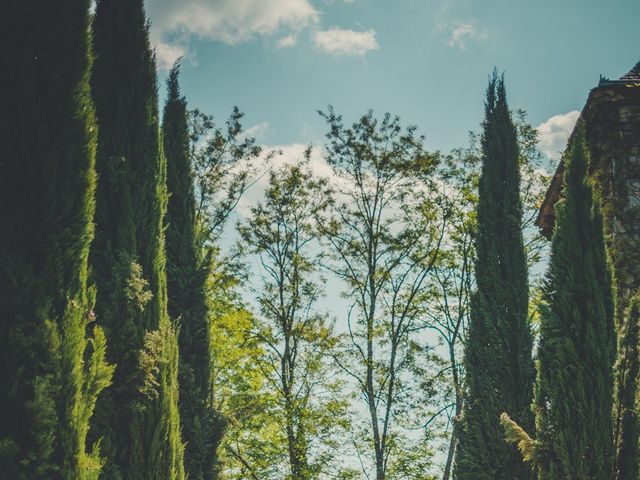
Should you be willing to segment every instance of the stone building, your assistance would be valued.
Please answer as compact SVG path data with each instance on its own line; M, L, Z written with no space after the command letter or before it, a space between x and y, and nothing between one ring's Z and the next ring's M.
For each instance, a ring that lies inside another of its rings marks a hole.
M601 194L608 241L615 269L621 301L619 306L623 308L624 300L632 290L640 288L640 62L626 74L616 80L601 77L598 85L591 90L578 122L584 122L587 142L591 155L590 174ZM554 206L562 195L566 150L549 187L535 223L546 237L551 237L555 219ZM576 129L569 138L570 145Z

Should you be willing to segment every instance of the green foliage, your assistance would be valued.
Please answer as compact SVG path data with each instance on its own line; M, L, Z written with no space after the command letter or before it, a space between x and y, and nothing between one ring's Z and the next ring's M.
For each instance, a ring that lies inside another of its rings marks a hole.
M145 332L144 345L139 357L140 367L144 380L139 391L146 397L146 401L139 402L138 408L144 413L148 413L145 420L159 418L159 424L146 424L145 426L150 435L149 457L143 460L147 463L143 467L149 477L173 479L185 478L183 463L184 449L180 436L180 416L178 408L179 391L178 386L178 344L177 335L170 323L162 323L158 329ZM128 468L140 468L139 459L132 459L136 463ZM128 470L128 475L136 470Z
M446 460L443 471L443 480L449 480L452 474L453 462L458 441L463 403L463 380L464 370L462 365L464 332L468 321L470 300L473 283L473 264L475 252L474 237L477 225L477 192L480 158L474 135L469 147L457 149L443 159L439 173L445 185L442 194L446 209L445 236L430 281L426 303L430 306L426 310L428 327L435 332L444 343L443 356L448 364L441 401L448 406L441 412L446 415L448 420L442 429L442 435L449 443Z
M509 417L509 415L503 412L500 417L500 422L505 431L505 439L507 443L512 443L516 444L525 462L529 462L536 463L536 456L538 452L538 446L534 440L515 422Z
M243 318L241 303L226 297L237 286L238 266L231 258L220 258L219 243L224 228L246 190L256 182L257 170L255 164L259 157L271 159L273 152L261 157L263 152L254 138L247 134L241 123L243 114L235 107L223 127L216 125L213 117L196 109L187 113L188 156L189 166L185 167L185 133L182 118L186 106L178 94L177 73L169 77L169 96L165 116L170 112L174 120L171 127L165 126L165 148L166 154L182 161L169 163L169 187L172 197L169 203L168 249L170 253L169 266L170 314L181 322L181 383L184 391L189 390L189 398L182 404L185 436L190 441L187 446L187 467L193 476L193 469L201 468L213 475L217 473L215 452L226 427L230 436L239 440L232 451L230 445L233 441L226 442L223 450L224 476L236 474L236 465L242 464L239 459L246 455L243 443L236 434L251 436L251 445L260 444L263 451L271 451L266 442L257 441L262 429L248 411L240 426L235 408L227 409L227 400L241 402L248 397L241 376L252 374L244 370L245 362L238 362L221 367L220 359L235 358L236 354L247 353L253 343L244 338L243 322L235 328L224 323L228 318ZM250 411L260 415L263 425L271 420L259 401L248 400L251 405ZM243 479L253 471L243 464L238 475ZM268 458L268 453L263 454L256 448L246 449L257 457ZM270 460L256 459L259 464L272 469ZM208 285L205 298L200 288L204 281ZM231 384L240 388L236 393L230 390ZM217 328L221 328L226 337L219 337ZM263 399L257 387L256 398ZM203 360L209 355L211 364Z
M241 123L244 114L235 106L223 127L216 125L213 116L204 113L197 109L190 111L188 117L188 126L190 146L190 154L193 170L196 194L195 220L198 227L197 238L203 247L213 248L220 239L227 222L243 195L257 180L256 162L263 153L262 147L258 146L255 138L247 134ZM270 160L277 152L269 152L264 155L264 160Z
M515 448L505 443L499 417L504 410L526 428L532 427L532 416L529 410L535 373L532 357L533 338L528 317L528 290L527 263L521 227L522 211L520 196L519 148L516 130L508 108L503 80L494 72L487 91L484 127L482 138L482 168L479 184L479 200L477 210L475 281L477 288L471 299L470 316L465 347L465 375L466 391L460 437L456 458L455 477L460 480L530 479L530 472Z
M177 350L175 329L171 326L167 311L163 223L166 207L166 166L159 134L155 63L148 39L148 30L142 1L102 0L97 2L93 26L96 59L91 80L99 127L96 167L99 177L96 198L96 237L91 249L91 262L97 287L96 310L98 323L104 327L110 347L108 359L117 365L112 387L101 397L92 430L94 437L104 437L100 447L107 458L103 475L105 479L139 479L160 478L170 480L185 478L178 406Z
M48 2L14 3L10 14L3 16L2 31L18 41L5 60L13 66L3 92L3 120L1 124L5 153L0 164L0 344L0 477L10 479L96 479L100 473L101 459L97 442L87 442L87 432L97 397L110 382L112 369L105 361L105 340L102 330L93 324L93 290L87 286L89 244L93 235L96 127L88 80L90 72L89 1L76 0L58 4Z
M630 300L628 307L619 329L617 361L614 368L615 376L615 394L614 403L616 407L614 419L614 438L616 450L616 459L614 469L614 480L634 479L638 478L638 444L640 433L638 421L638 377L640 373L639 354L640 344L640 294L636 293Z
M242 307L236 295L237 279L225 272L216 268L209 280L208 298L211 302L211 322L212 398L215 409L221 413L228 422L220 453L221 470L219 478L226 480L263 479L277 478L279 465L283 462L282 456L284 439L276 421L275 410L276 398L269 389L261 368L265 354L264 346L254 334L257 329L256 318Z
M429 436L423 436L417 441L408 441L404 438L400 437L396 440L401 443L394 445L394 449L402 453L394 457L387 468L387 476L389 479L408 480L436 480L438 477L432 473L434 460L434 453Z
M550 264L546 280L541 316L538 373L534 408L536 416L536 440L541 446L537 464L540 480L592 480L610 478L613 470L614 452L612 419L613 377L612 367L615 359L616 341L614 319L614 294L611 269L608 261L603 232L603 222L598 200L587 177L588 159L583 130L581 126L572 143L565 178L565 198L556 206L557 220L552 245Z
M216 476L217 450L225 423L210 405L211 372L209 315L206 294L206 285L209 272L208 255L204 255L196 234L194 178L190 146L186 100L181 96L178 83L179 63L170 72L167 83L168 94L164 109L163 129L164 147L167 164L167 186L170 195L166 219L168 312L170 316L179 322L180 367L179 371L180 391L180 407L183 437L186 444L185 459L185 469L191 480L211 480Z
M260 268L255 291L260 313L256 335L264 346L265 354L259 358L261 372L275 400L271 411L277 426L281 431L282 443L278 447L286 452L288 473L285 479L306 480L314 479L331 467L333 452L331 447L338 435L338 427L346 405L336 394L341 383L332 379L335 374L326 358L336 342L330 323L316 311L315 304L322 295L321 280L318 276L319 257L313 253L318 247L318 235L314 219L326 209L331 200L326 179L315 179L308 166L311 150L307 149L303 163L271 171L265 195L265 200L252 208L249 218L237 227L242 239L241 249L248 255L255 255Z
M142 275L142 268L139 263L133 261L130 265L129 277L127 279L124 289L124 293L128 303L132 308L140 312L144 311L145 307L153 297L153 293L149 289L149 283Z
M449 480L451 476L463 404L463 346L469 314L470 300L474 282L473 264L475 260L475 249L474 240L477 224L478 184L482 156L480 136L471 132L467 146L454 149L441 159L438 174L442 182L442 194L447 213L444 239L430 283L428 301L429 307L426 311L429 326L444 342L443 356L449 363L447 387L441 400L443 404L450 404L441 412L449 418L442 434L449 444L442 480ZM517 135L521 181L520 194L523 208L522 227L530 281L536 286L540 272L544 271L537 265L546 257L548 243L533 226L549 180L542 157L537 148L538 138L537 130L528 123L526 113L520 110L512 113ZM530 301L530 314L534 316L537 303L533 297ZM534 296L540 290L534 287Z
M323 479L434 480L434 440L453 424L443 479L448 480L454 455L458 480L530 480L529 462L543 480L637 479L638 473L638 401L640 296L634 296L620 325L615 376L614 294L602 229L602 214L587 177L588 157L580 129L568 157L566 199L560 202L550 268L540 297L530 303L527 267L539 263L545 248L531 227L547 178L541 171L536 132L521 112L509 113L503 79L494 74L488 89L483 135L447 157L428 154L415 127L402 128L398 117L365 115L349 128L329 107L326 159L332 170L335 189L312 173L310 147L303 162L270 172L265 196L239 224L240 250L255 268L253 278L218 250L224 228L245 191L257 182L257 159L271 159L241 127L243 115L236 107L223 127L198 110L188 112L178 84L179 65L169 73L162 138L159 131L155 62L142 0L97 0L92 33L89 0L14 2L0 29L12 43L4 62L12 68L2 95L3 155L0 169L0 479L98 480L318 480ZM341 336L316 306L323 296L324 267L343 283L343 297L350 302ZM540 301L540 340L535 391L529 304ZM430 327L446 344L434 347L423 333ZM463 339L467 342L464 365L459 360ZM244 295L254 293L255 314ZM536 437L530 407L533 391Z
M430 348L417 333L426 326L421 320L425 314L425 291L442 243L445 206L434 193L439 187L435 173L438 158L425 152L423 137L417 134L414 125L403 129L399 118L386 114L379 120L370 111L351 126L345 126L341 117L330 107L327 113L320 113L328 125L326 160L331 167L336 184L335 200L328 215L318 219L319 226L329 250L327 266L344 284L343 296L351 303L344 315L347 331L333 359L355 386L354 398L361 402L367 416L366 428L353 433L364 475L379 480L391 478L388 469L403 453L403 445L410 443L407 429L427 428L433 393L429 379L433 365Z

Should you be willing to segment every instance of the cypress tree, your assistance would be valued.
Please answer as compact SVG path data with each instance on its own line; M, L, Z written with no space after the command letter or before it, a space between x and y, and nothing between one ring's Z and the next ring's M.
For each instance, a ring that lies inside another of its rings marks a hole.
M597 199L587 177L588 153L586 149L583 127L579 131L571 148L565 178L565 198L557 207L557 226L552 241L550 265L546 281L543 309L541 313L540 342L538 355L539 367L535 404L537 432L537 440L541 445L540 480L601 480L611 477L614 455L612 419L613 379L612 367L615 359L616 340L614 321L614 297L611 271L605 246L602 216Z
M631 299L627 308L620 330L618 344L618 358L614 369L615 377L615 404L617 410L614 417L615 422L614 433L616 452L615 471L614 480L638 479L638 443L639 439L638 408L638 376L640 372L639 354L640 346L640 294L636 293Z
M94 290L87 285L89 248L93 233L96 128L89 87L90 62L89 0L39 1L33 2L13 1L0 22L4 45L11 45L4 60L12 69L4 78L1 131L4 152L0 166L0 477L14 480L49 479L97 479L100 472L99 450L94 445L87 450L86 437L97 396L109 383L113 369L105 363L106 340L102 331L92 323Z
M528 285L526 259L521 228L522 207L519 195L520 179L518 163L519 153L516 131L508 107L503 79L495 71L487 89L482 140L482 168L479 186L478 227L476 242L477 254L475 269L477 288L472 297L464 364L466 373L466 395L458 450L456 456L455 477L460 480L518 480L530 478L530 469L523 462L516 448L506 443L499 420L501 412L508 410L521 425L532 426L532 419L530 408L535 371L532 356L532 334L528 317Z
M189 153L189 138L186 100L180 93L178 78L180 65L176 63L167 80L167 98L164 109L163 124L164 149L167 162L167 180L169 195L167 218L167 267L168 307L171 318L178 320L180 325L179 337L180 355L179 379L180 389L180 408L185 444L185 469L191 480L213 479L216 475L217 449L223 434L224 422L212 408L210 399L211 373L209 311L206 298L206 286L209 270L209 263L201 248L201 244L196 237L195 200L192 165Z
M556 207L557 221L552 243L550 264L546 279L541 315L537 378L534 408L536 415L536 440L532 439L507 418L503 418L510 441L518 442L524 455L537 468L539 480L602 480L612 477L614 462L614 446L612 414L613 392L613 365L616 347L614 317L615 307L613 281L604 240L602 216L597 198L587 177L588 155L585 145L583 125L579 127L571 146L564 178L565 198Z
M103 436L102 447L107 458L103 479L184 479L183 454L178 407L178 350L176 334L167 314L166 282L163 223L166 206L166 167L160 139L155 60L149 44L148 31L142 0L98 0L94 22L94 49L96 58L91 81L99 128L96 166L99 176L96 205L96 238L91 254L91 261L98 290L96 309L98 320L105 328L110 345L109 359L117 365L112 386L103 396L93 428L96 435Z

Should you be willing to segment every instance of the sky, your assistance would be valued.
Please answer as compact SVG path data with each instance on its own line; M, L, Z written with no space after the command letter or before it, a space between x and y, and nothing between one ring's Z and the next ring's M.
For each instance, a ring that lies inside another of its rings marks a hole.
M370 109L380 116L387 111L400 117L403 125L414 124L426 138L426 149L446 151L466 144L469 131L478 131L482 120L485 87L494 66L505 75L510 108L527 110L530 123L539 129L540 150L556 163L591 88L597 85L600 75L618 79L640 60L638 33L640 0L341 0L145 0L151 24L150 38L156 51L162 99L166 74L176 58L182 57L181 85L190 107L212 114L221 125L236 105L246 114L243 124L266 150L277 149L283 153L275 162L290 163L300 160L307 145L315 145L311 166L317 174L330 175L330 167L321 158L326 126L316 111L331 104L349 125ZM237 213L227 227L223 243L228 249L236 241L235 225L261 197L267 181L265 174L242 199ZM323 304L338 313L346 305L339 296L342 286L329 280Z
M147 0L147 12L151 22L151 40L156 49L162 98L167 69L182 55L181 85L190 106L214 115L221 124L236 105L246 114L244 124L263 146L282 149L285 161L300 159L307 144L317 145L312 159L317 173L330 174L328 166L321 161L326 125L316 112L331 104L349 125L370 109L380 116L387 111L400 117L404 125L414 124L426 138L426 149L446 151L466 144L469 131L478 131L482 118L485 87L494 66L505 75L510 108L527 110L530 123L539 129L541 151L556 162L592 87L596 87L600 75L618 79L640 60L639 36L640 0L191 0ZM340 316L349 306L339 295L342 287L334 278L325 285L327 292L319 307ZM240 206L240 217L260 195L257 190L246 195Z
M398 0L148 0L146 6L151 23L151 38L157 54L161 83L174 60L182 55L182 89L191 107L196 107L223 122L236 104L246 115L244 123L263 145L285 147L286 154L297 155L305 144L322 145L326 126L316 112L331 104L350 124L370 108L380 115L385 112L399 115L403 123L417 125L429 149L446 151L466 143L468 131L477 130L482 118L484 88L494 66L505 73L510 106L528 111L530 123L539 127L542 151L557 158L591 88L597 84L600 74L617 79L640 60L638 36L639 0Z
M156 51L162 99L167 72L177 57L182 57L181 86L190 106L213 115L221 125L236 105L245 113L244 125L263 147L283 151L277 162L289 163L300 160L307 144L315 145L311 166L318 174L331 175L322 155L326 125L316 112L331 104L349 125L370 109L380 116L386 112L399 115L404 125L414 124L426 138L426 149L444 151L467 144L468 131L478 131L482 118L485 87L494 67L504 73L511 108L527 110L530 123L538 128L541 151L556 162L592 87L596 86L600 75L618 79L640 60L638 33L640 0L350 0L145 0L151 27L150 38ZM264 177L244 196L233 221L229 223L223 243L229 247L235 240L234 225L262 195L268 176ZM330 280L323 303L341 309L340 284Z

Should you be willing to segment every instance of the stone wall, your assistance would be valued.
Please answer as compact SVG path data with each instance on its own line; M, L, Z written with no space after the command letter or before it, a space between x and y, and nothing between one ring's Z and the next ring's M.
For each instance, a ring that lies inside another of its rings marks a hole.
M587 141L591 155L590 175L595 182L602 199L608 241L617 277L621 309L630 292L640 287L640 83L606 80L592 90L579 120L585 124ZM562 195L564 166L564 157L552 181L536 222L544 235L550 237L555 219L554 206Z
M631 291L640 287L640 88L635 86L614 84L593 89L583 113L586 129L587 140L592 158L591 174L596 183L601 194L611 255L614 263L620 296L626 298Z

